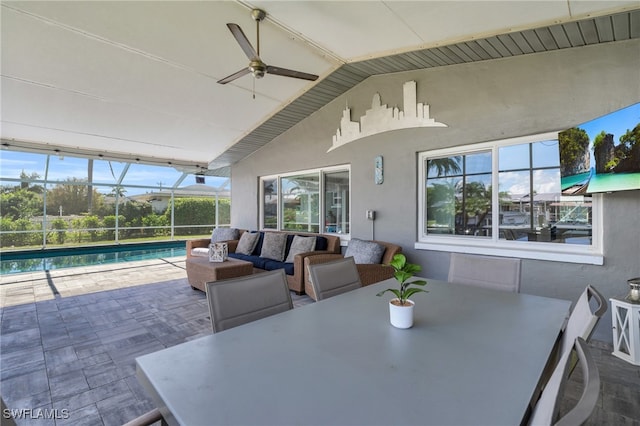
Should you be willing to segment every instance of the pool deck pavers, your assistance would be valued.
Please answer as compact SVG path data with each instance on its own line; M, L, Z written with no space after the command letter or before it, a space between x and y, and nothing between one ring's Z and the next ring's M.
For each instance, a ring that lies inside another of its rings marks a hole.
M57 296L66 297L128 287L160 281L185 278L185 256L169 258L107 264L16 274L0 275L0 307L18 305L55 299Z
M44 272L0 276L0 392L9 409L31 409L15 422L19 425L120 425L153 408L154 403L135 377L135 357L210 334L211 328L207 303L204 293L192 289L187 283L183 257L55 270ZM640 425L640 368L611 356L611 344L593 341L590 346L600 369L602 384L597 408L587 425ZM567 408L579 396L576 385L579 375L575 373L562 404ZM313 302L306 296L293 295L295 308ZM59 418L42 418L42 414Z

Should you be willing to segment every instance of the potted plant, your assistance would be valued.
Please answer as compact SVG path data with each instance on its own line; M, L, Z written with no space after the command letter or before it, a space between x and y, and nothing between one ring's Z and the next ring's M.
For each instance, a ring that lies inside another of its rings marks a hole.
M408 298L417 293L428 291L420 287L414 287L427 285L427 280L421 280L407 281L422 269L419 265L408 263L405 256L402 253L394 255L390 264L394 269L394 276L399 284L399 288L388 288L378 293L377 296L381 296L387 292L392 292L396 297L389 302L390 316L390 321L392 325L398 328L410 328L413 324L413 308L415 303Z

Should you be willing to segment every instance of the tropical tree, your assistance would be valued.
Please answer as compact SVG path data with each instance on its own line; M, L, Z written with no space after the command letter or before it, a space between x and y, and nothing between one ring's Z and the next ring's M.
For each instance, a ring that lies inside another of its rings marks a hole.
M63 183L57 185L47 192L47 211L57 211L61 206L65 215L77 215L89 212L88 211L87 205L88 199L89 188L85 179L73 178L68 179ZM95 188L91 187L92 195L92 203L95 208L99 204L104 203L103 196Z
M462 156L456 156L454 157L439 158L431 159L427 160L427 167L428 173L430 177L442 177L454 175L461 173L462 167L461 169ZM429 172L435 172L433 175Z
M20 188L39 194L41 194L45 191L42 185L33 185L29 182L40 179L40 175L35 172L30 173L32 174L27 174L26 172L22 171L20 175L21 182L20 184Z
M433 184L427 187L426 208L427 206L427 226L437 225L438 227L432 232L444 231L447 233L454 233L456 200L456 179L437 179Z
M127 191L123 186L119 185L117 185L112 188L110 193L115 197L122 198L124 197Z
M616 146L615 151L616 156L619 160L618 168L614 171L619 172L640 172L640 123L632 130L627 130L627 132L619 138L619 145Z
M471 182L467 182L464 188L464 196L462 200L457 200L456 212L457 211L462 213L462 222L463 230L467 232L469 219L472 217L476 218L476 223L473 224L473 227L478 227L490 210L491 206L491 192L482 181L473 181Z
M585 130L574 127L559 133L558 137L560 149L561 171L562 175L572 175L575 167L589 147L589 137Z
M29 189L20 188L1 193L0 196L0 202L2 206L2 217L8 217L14 220L22 218L29 218L43 214L42 213L42 196L35 192L29 190Z
M87 210L89 213L93 213L93 185L92 187L93 179L93 164L94 160L90 158L88 160L88 175L87 205Z

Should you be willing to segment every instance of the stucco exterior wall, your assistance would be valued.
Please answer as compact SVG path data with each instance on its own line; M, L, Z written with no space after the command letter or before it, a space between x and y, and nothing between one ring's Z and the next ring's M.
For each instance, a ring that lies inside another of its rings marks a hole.
M417 233L418 152L565 129L640 101L640 39L612 44L606 44L512 58L371 77L352 89L274 140L262 149L232 167L232 225L256 230L258 223L258 182L260 176L341 164L351 164L351 237L372 238L401 244L411 261L421 264L426 278L446 279L449 260L449 253L413 249ZM524 259L521 292L575 300L587 284L594 284L607 298L627 293L626 280L640 275L640 190L604 195L604 266L528 260ZM402 107L402 84L413 79L417 82L417 99L430 105L431 118L447 124L448 128L425 128L398 130L360 139L327 153L346 104L351 108L351 119L356 122L370 106L374 94L379 92L383 104ZM596 329L595 339L611 341L610 311ZM378 154L384 157L384 184L374 185L374 159ZM366 209L377 210L376 222L365 220Z

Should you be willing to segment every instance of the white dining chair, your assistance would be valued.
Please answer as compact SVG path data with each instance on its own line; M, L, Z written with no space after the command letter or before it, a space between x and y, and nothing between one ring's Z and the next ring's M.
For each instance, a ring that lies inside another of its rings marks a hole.
M278 269L273 271L263 272L237 278L208 282L206 284L206 291L213 331L215 333L292 309L293 305L285 274L284 269Z
M517 258L508 258L488 256L457 253L451 253L448 278L448 282L506 291L519 293L521 277L521 260Z
M550 425L561 426L568 426L581 425L591 416L599 398L600 388L600 379L597 366L584 339L577 337L572 346L561 358L543 392L533 409L529 422L529 426L546 426ZM569 374L571 354L575 351L582 373L582 393L576 405L565 413L560 413L560 403Z
M581 294L573 308L565 325L556 347L545 368L536 393L540 393L549 383L554 370L563 356L572 350L576 338L582 338L585 342L589 342L596 325L607 309L607 303L603 296L593 287L588 285ZM575 356L569 359L568 375L571 375L578 362Z
M312 264L308 266L310 280L317 301L353 290L362 287L357 267L353 257L347 257L341 259L329 262L317 264Z
M604 297L592 286L588 285L581 294L573 308L563 332L559 352L559 357L572 348L575 338L580 337L589 342L597 323L607 310L607 303Z

